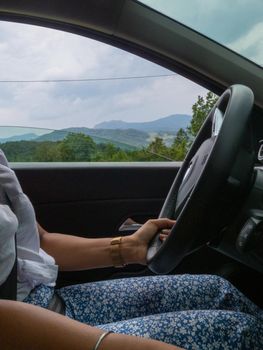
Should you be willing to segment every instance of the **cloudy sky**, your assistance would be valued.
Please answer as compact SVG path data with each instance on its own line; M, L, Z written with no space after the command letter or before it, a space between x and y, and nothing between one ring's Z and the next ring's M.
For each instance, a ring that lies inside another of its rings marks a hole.
M140 0L144 3L155 8L161 12L166 14L180 22L206 35L238 52L263 66L263 1L261 0L178 0Z
M107 81L51 83L0 83L0 126L17 126L17 125L58 129L73 126L81 126L92 127L98 123L107 120L148 121L178 113L191 114L191 106L196 100L198 95L206 95L205 89L177 75L163 77L139 79ZM170 71L125 52L86 38L62 32L44 28L12 23L0 22L0 81L7 80L37 80L103 78L157 75L173 74ZM158 1L157 4L177 4L181 21L193 21L201 31L205 31L209 26L213 28L213 35L218 35L223 16L222 9L222 1L192 0L185 1L173 0ZM228 41L234 49L252 52L261 60L263 47L262 38L262 14L256 7L254 16L245 13L245 7L240 6L243 14L247 16L238 32L232 31ZM189 1L194 4L199 3L200 13L190 14L189 9ZM210 13L216 9L220 26L209 15L205 21L201 15ZM259 37L262 45L251 44L255 37ZM0 130L0 137L6 136L7 128ZM234 13L232 3L227 2L233 17ZM235 0L235 3L248 3L248 0ZM224 24L224 40L228 29ZM253 2L262 4L262 0L249 0ZM261 37L257 34L261 32Z

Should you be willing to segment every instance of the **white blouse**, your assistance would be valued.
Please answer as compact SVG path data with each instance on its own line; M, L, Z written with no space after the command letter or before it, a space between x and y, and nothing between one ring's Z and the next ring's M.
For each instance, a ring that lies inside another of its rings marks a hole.
M0 285L4 283L9 275L11 271L15 261L15 234L17 230L18 226L18 222L16 217L8 206L0 204Z
M25 240L23 236L18 234L16 238L17 240L17 300L21 301L30 294L33 288L42 283L49 286L55 286L58 271L58 267L55 263L54 258L49 255L40 248L40 240L38 232L31 232L30 239ZM7 205L0 205L0 285L6 280L12 268L15 261L15 244L14 237L18 227L17 219L16 217Z
M17 255L18 259L17 270L18 279L17 288L17 300L21 301L30 294L31 290L35 287L40 284L44 284L48 286L55 286L58 271L58 267L55 263L54 258L49 255L43 250L40 247L38 251L34 251L29 248L25 248L17 245Z

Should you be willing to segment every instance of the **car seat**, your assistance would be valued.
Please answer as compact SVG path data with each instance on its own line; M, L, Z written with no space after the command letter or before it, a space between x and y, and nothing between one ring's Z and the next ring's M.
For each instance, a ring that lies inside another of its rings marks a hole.
M4 283L3 282L0 286L0 299L16 300L17 298L17 258L16 258L12 269Z

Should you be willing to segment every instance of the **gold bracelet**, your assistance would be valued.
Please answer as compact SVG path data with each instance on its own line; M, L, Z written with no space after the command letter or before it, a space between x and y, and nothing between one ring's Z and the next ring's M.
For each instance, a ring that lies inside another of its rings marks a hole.
M93 349L93 350L97 350L99 347L104 338L111 333L114 333L111 331L107 331L109 332L106 332L102 334L101 335L97 341Z
M127 264L124 263L124 261L121 254L121 242L123 237L116 237L112 239L110 243L111 247L110 252L112 260L113 266L118 268L123 267Z

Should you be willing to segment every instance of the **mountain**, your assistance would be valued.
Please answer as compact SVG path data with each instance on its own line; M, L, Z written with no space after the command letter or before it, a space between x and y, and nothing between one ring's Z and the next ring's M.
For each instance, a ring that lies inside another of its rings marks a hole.
M106 121L95 125L94 129L134 129L139 130L150 133L155 132L159 133L162 132L175 133L181 128L186 128L191 120L191 116L183 114L176 114L172 115L152 121L146 122L127 122L119 120Z
M46 134L44 134L36 138L35 141L39 142L46 141L52 141L54 142L63 140L68 134L69 132L63 129L61 130L56 130Z
M28 141L35 141L39 142L44 141L53 141L53 142L62 140L71 132L78 133L82 133L89 136L97 143L107 143L109 142L122 149L129 150L136 149L134 148L147 146L152 139L159 134L163 137L166 144L171 144L177 131L181 128L186 128L190 121L191 117L188 115L176 114L148 122L127 122L114 120L100 123L93 128L79 127L74 127L58 130L39 136L33 133L24 134L0 139L0 143L19 141L23 140Z
M130 129L126 130L104 129L93 129L82 127L72 127L70 128L58 130L38 137L35 141L58 141L62 140L66 137L68 133L72 132L77 133L82 133L89 136L97 143L106 143L110 142L116 146L125 149L133 149L139 146L139 147L147 145L149 136L148 134L142 131Z
M28 141L33 140L39 137L37 135L33 133L26 133L28 134L16 135L10 137L4 138L0 138L0 143L10 142L21 141Z

